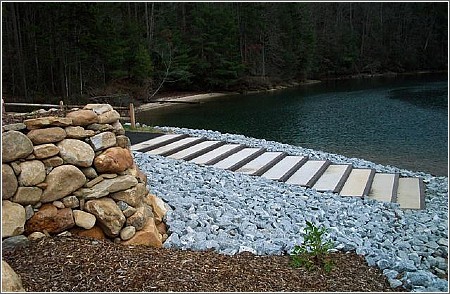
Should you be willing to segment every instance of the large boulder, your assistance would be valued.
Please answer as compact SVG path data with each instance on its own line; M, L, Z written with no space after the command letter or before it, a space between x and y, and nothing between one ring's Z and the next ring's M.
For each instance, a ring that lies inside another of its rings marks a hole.
M130 239L121 243L124 245L145 245L160 248L162 247L162 241L160 237L160 234L157 228L153 219L154 218L149 218L147 222L143 228L139 231Z
M42 194L42 189L41 189L37 187L18 187L17 191L13 198L11 199L16 203L18 203L24 206L31 205L33 205L39 202Z
M82 141L74 139L65 139L60 142L57 145L59 149L61 158L65 161L65 163L71 164L82 167L87 167L91 166L95 156L94 152L90 145Z
M85 229L90 229L93 227L94 227L96 221L96 217L92 214L84 211L78 210L73 210L73 212L75 223L78 226Z
M120 115L116 110L112 110L98 115L98 119L100 124L110 124L114 123L118 121L120 117Z
M83 109L67 113L66 117L68 117L72 119L72 124L76 126L85 126L94 123L98 123L98 118L95 112L91 110Z
M30 234L34 232L46 232L50 234L56 234L62 232L71 228L75 226L73 214L71 208L57 209L53 204L43 204L39 209L27 222L25 226L25 230L26 234Z
M59 156L55 156L50 158L49 158L42 160L42 161L46 167L55 167L60 166L64 164L64 160L60 157Z
M41 198L41 203L50 202L61 199L75 191L84 185L86 181L86 177L84 175L77 167L70 165L63 165L55 168L49 173L46 179L47 187L44 191Z
M103 150L105 149L116 145L116 137L114 133L110 132L102 132L90 138L91 145L92 145L94 150L96 151Z
M111 196L114 200L119 201L123 201L127 203L129 205L133 207L137 207L137 206L141 205L143 199L146 195L147 194L147 190L145 184L139 182L136 186L129 189L117 192L112 194Z
M9 131L2 134L2 162L10 162L18 159L25 158L30 155L33 151L33 144L31 140L27 136L20 132L16 131Z
M118 147L113 147L106 150L99 155L94 159L94 165L97 171L103 173L118 173L124 171L133 165L133 159L131 154L129 150L124 148Z
M55 156L59 153L59 148L55 145L50 143L48 144L37 145L32 149L34 149L33 154L35 155L36 159L43 159Z
M82 127L78 126L69 126L71 127L66 127L65 129L67 136L67 138L79 139L83 139L89 137L91 137L95 135L95 132L92 130L86 130Z
M23 206L19 204L12 202L8 200L2 200L2 238L20 235L24 232L24 227L26 219L25 210Z
M32 161L27 161L20 163L21 172L18 178L20 186L33 186L38 184L44 181L46 177L46 172L45 165L41 161L37 160L30 160Z
M32 119L28 119L24 121L24 123L27 127L30 130L44 128L50 126L54 126L63 127L68 126L72 124L72 119L67 117L58 117L50 116L48 117L44 117Z
M73 194L76 196L81 197L85 199L95 199L103 197L108 195L112 193L128 189L137 185L138 182L135 177L128 175L120 176L110 179L105 179L97 184L89 188L84 188L80 189Z
M2 259L2 275L1 292L25 292L21 279L8 263Z
M58 142L62 140L66 137L66 133L65 130L60 127L50 127L52 128L40 129L35 129L30 131L27 135L27 136L35 145L39 144L54 143Z
M10 165L6 164L2 164L2 199L8 199L12 197L15 193L18 187L18 182L15 174L13 169Z
M110 237L114 237L118 236L126 220L126 219L121 210L111 198L104 198L87 201L84 208L88 212L92 213L97 219L98 223L105 233L107 235Z
M113 107L109 104L88 104L82 109L88 109L93 111L97 114L102 114L113 110Z

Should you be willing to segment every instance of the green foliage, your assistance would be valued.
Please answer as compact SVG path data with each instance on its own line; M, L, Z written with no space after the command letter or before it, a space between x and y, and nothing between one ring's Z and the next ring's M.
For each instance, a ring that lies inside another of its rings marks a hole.
M148 51L144 46L145 45L140 44L135 52L134 56L133 57L133 62L131 68L131 76L139 81L142 81L151 77L152 71L152 65L151 58Z
M294 267L304 267L310 270L317 268L323 268L327 272L331 271L333 264L332 260L329 257L328 250L333 248L334 244L331 240L325 241L324 239L327 229L323 227L316 227L310 222L306 221L306 226L304 236L304 242L300 245L295 245L293 252L291 255L292 259L292 263Z

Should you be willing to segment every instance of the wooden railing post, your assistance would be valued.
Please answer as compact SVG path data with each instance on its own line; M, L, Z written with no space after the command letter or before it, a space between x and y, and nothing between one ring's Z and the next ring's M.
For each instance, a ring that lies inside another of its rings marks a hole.
M5 114L6 113L5 108L3 97L1 103L2 101L2 114Z
M131 128L134 129L136 125L135 118L135 112L134 105L135 104L131 103L129 105L129 114L130 118Z
M60 110L63 111L64 111L64 104L62 100L61 99L59 103L60 107Z

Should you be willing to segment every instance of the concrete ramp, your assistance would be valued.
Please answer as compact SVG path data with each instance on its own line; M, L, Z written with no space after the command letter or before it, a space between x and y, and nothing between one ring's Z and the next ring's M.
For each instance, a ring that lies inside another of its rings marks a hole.
M307 187L311 187L323 173L327 168L331 162L327 160L309 160L302 165L292 176L287 179L286 183L299 185Z
M312 187L318 191L326 192L324 191L330 191L334 193L338 193L341 189L351 171L352 167L351 165L341 165L343 164L338 165L333 164L328 166L328 167L323 174Z
M399 178L398 186L397 199L396 203L399 203L400 207L404 209L422 209L425 207L424 196L424 191L423 182L421 178Z
M257 176L262 174L287 155L283 152L264 152L264 153L246 164L240 168L235 171L237 172Z
M367 198L370 199L374 199L379 201L390 202L395 202L397 197L397 191L399 179L399 174L388 174L376 173L373 179L372 185L369 194Z
M286 156L284 158L263 174L260 176L270 179L280 181L284 181L288 179L297 169L307 161L307 157L301 156Z
M214 164L213 166L218 168L227 169L233 171L257 157L262 154L265 150L262 148L245 148L229 156Z
M152 150L146 152L146 153L155 155L159 155L166 156L193 145L204 140L203 138L193 137L188 137L176 141L171 143Z
M197 157L191 160L190 161L197 164L202 164L207 165L214 164L219 161L240 150L244 148L244 146L237 144L225 144L204 154Z
M145 152L171 143L177 140L188 137L187 135L181 134L165 134L149 140L136 144L131 146L131 150L134 151Z
M352 169L352 170L348 178L339 194L342 196L363 197L367 196L369 194L371 185L375 174L375 170L371 169Z
M189 160L201 155L218 147L224 144L224 142L218 141L204 141L199 143L185 149L179 151L168 156L169 157L175 159Z

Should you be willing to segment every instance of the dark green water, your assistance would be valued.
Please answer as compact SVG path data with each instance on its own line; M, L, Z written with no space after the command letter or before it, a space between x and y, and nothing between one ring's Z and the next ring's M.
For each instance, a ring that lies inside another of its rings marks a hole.
M448 175L448 82L447 75L425 75L390 78L376 78L327 82L269 93L229 96L198 105L183 105L150 113L140 113L137 118L138 122L150 125L183 127L197 129L208 129L228 133L242 134L247 136L280 142L368 160L385 165L391 165L415 171L422 171L437 175Z

